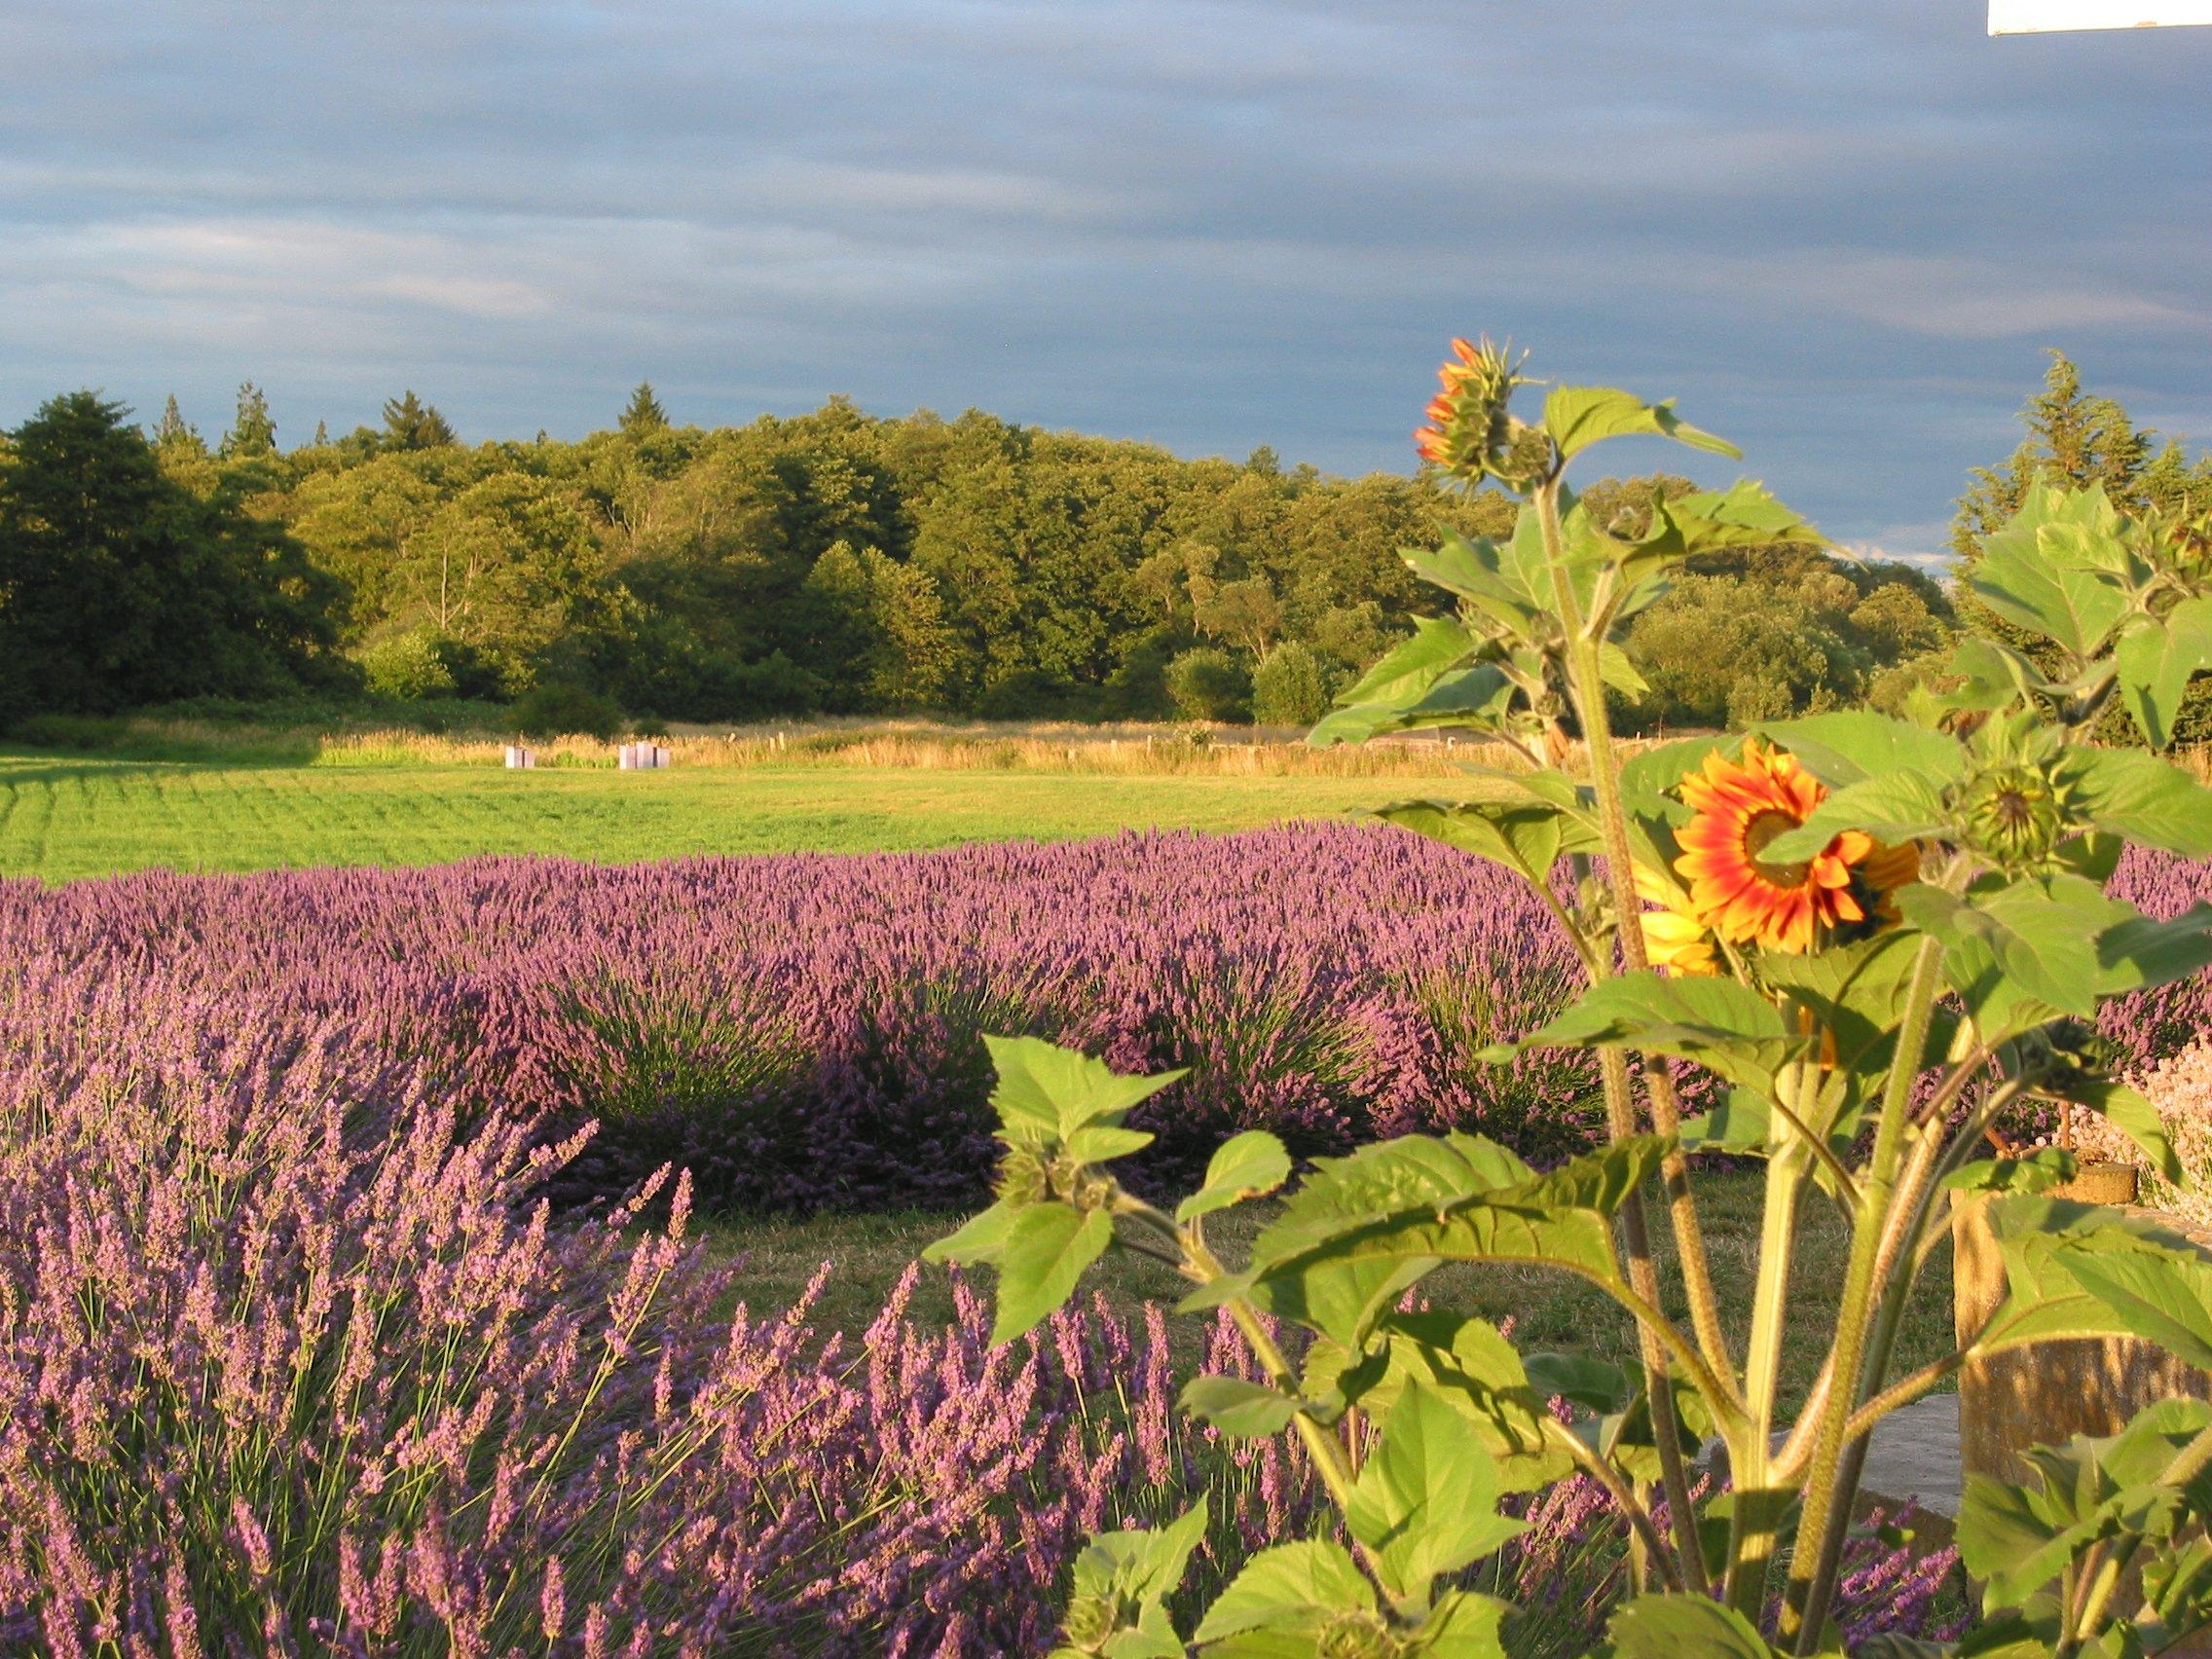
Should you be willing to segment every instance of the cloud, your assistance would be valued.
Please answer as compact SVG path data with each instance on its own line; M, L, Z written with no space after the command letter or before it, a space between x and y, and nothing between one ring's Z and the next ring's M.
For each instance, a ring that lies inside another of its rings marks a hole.
M263 381L287 425L349 424L411 383L476 435L578 432L608 421L627 386L649 373L683 419L740 419L846 391L876 408L986 406L1018 418L1239 455L1260 442L1335 468L1403 467L1433 358L1451 332L1512 333L1548 372L1637 386L1743 440L1758 472L1838 535L1917 549L1888 527L1940 525L1969 466L2003 457L2047 343L2075 350L2092 383L2145 411L2201 412L2212 372L2212 181L2194 162L2212 31L1989 42L1971 16L1907 0L1722 0L1689 9L1609 0L1538 8L1502 0L812 0L380 1L190 0L128 9L18 0L0 15L0 423L66 385L100 384L146 406L173 388L203 424L218 422L240 378ZM1649 446L1623 464L1677 463Z
M2201 330L2212 318L2212 295L2188 296L2168 272L2126 271L2100 277L2091 270L2055 274L2048 268L1954 255L1799 252L1762 259L1721 258L1703 267L1700 275L1738 295L1755 295L1765 305L1815 309L1898 330L1962 340L2056 337L2095 330Z

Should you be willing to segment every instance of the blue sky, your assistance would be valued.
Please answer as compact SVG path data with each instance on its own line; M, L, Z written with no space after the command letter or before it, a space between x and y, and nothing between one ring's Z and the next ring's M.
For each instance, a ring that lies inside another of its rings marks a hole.
M711 423L804 409L840 390L873 410L987 408L1013 418L1239 456L1260 443L1336 470L1411 467L1409 439L1447 336L1487 330L1533 349L1535 371L1678 396L1685 416L1740 439L1752 469L1841 539L1904 554L1936 550L1967 467L2004 456L2046 346L2064 347L2144 422L2212 439L2212 29L1988 40L1978 0L920 0L607 4L12 0L0 10L0 424L61 388L93 384L154 415L168 391L212 434L244 377L268 388L284 442L368 421L403 386L438 402L467 437L572 435L608 423L631 384L649 375L677 418Z

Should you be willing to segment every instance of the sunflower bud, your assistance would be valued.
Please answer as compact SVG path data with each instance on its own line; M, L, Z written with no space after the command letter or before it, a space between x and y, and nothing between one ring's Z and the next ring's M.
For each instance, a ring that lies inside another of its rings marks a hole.
M1007 1153L1000 1165L994 1190L997 1198L1012 1205L1041 1202L1049 1194L1049 1172L1046 1164L1035 1152L1023 1147L1014 1147Z
M2008 761L1988 767L1970 783L1962 805L1967 843L2006 873L2018 873L2045 866L2073 824L2066 794L2045 771L2025 762Z
M1511 488L1526 489L1546 480L1558 469L1559 453L1545 429L1517 421L1508 412L1513 389L1524 381L1506 352L1488 341L1473 345L1461 338L1453 342L1454 357L1439 370L1440 390L1427 407L1428 424L1416 433L1416 447L1422 458L1445 473L1471 486L1490 476Z
M1117 1191L1116 1183L1109 1177L1099 1174L1079 1161L1061 1153L1046 1167L1046 1182L1050 1195L1082 1211L1110 1207Z
M2125 1051L2087 1020L2067 1017L2022 1037L2014 1046L2019 1066L2034 1075L2038 1089L2060 1100L2089 1099L2091 1087L2110 1078L2115 1070L2125 1063Z
M1120 1609L1114 1599L1104 1596L1078 1596L1069 1604L1063 1622L1062 1635L1066 1644L1083 1653L1093 1654L1101 1652L1109 1639L1118 1633L1121 1625Z
M2212 514L2200 513L2190 517L2175 516L2163 524L2161 541L2169 560L2176 567L2193 574L2212 570Z
M1399 1659L1406 1653L1406 1645L1378 1614L1371 1612L1346 1612L1338 1616L1321 1632L1314 1648L1317 1659Z

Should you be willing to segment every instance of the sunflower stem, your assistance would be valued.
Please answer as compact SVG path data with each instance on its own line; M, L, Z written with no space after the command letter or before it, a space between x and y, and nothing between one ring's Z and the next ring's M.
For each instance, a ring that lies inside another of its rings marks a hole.
M1536 487L1534 499L1566 644L1568 685L1589 753L1594 790L1622 948L1632 972L1644 967L1629 838L1595 642L1583 637L1580 609L1567 563L1559 504L1561 479L1555 474ZM1664 1345L1658 1332L1640 1320L1639 1334L1652 1422L1682 1581L1701 1595L1709 1590ZM1679 1260L1698 1340L1711 1370L1723 1380L1733 1377L1684 1160L1672 1143L1663 1164ZM1632 1289L1655 1310L1660 1307L1659 1283L1641 1194L1631 1194L1621 1207L1620 1220ZM1616 1144L1637 1134L1635 1105L1625 1056L1608 1046L1600 1054L1609 1138ZM1671 1138L1678 1131L1678 1108L1670 1086L1651 1091L1654 1128ZM1593 982L1610 977L1610 965L1601 950L1589 962Z
M1766 1588L1788 1501L1788 1490L1776 1483L1771 1447L1798 1205L1804 1174L1811 1161L1808 1123L1818 1089L1818 1070L1808 1056L1795 1074L1798 1097L1794 1140L1771 1149L1766 1173L1757 1275L1746 1363L1745 1390L1750 1421L1730 1450L1734 1499L1725 1598L1744 1616L1757 1622L1763 1613Z
M1813 1652L1831 1599L1840 1556L1840 1534L1856 1491L1859 1457L1845 1465L1846 1429L1862 1396L1870 1324L1876 1311L1876 1272L1891 1215L1912 1090L1928 1040L1939 979L1941 945L1932 938L1923 938L1916 956L1898 1043L1893 1055L1838 1310L1836 1334L1830 1355L1831 1384L1822 1407L1804 1493L1802 1530L1792 1557L1780 1635L1795 1641L1799 1654Z

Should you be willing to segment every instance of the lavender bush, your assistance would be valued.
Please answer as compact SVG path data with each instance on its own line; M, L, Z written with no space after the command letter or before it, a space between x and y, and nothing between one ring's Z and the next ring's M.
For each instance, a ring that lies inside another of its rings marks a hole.
M771 1318L729 1309L743 1277L687 1243L682 1181L659 1228L629 1212L563 1219L527 1194L575 1144L546 1150L516 1118L461 1128L429 1067L370 1060L343 1020L183 996L135 1003L119 987L79 1041L18 1053L0 1132L0 1646L58 1654L720 1653L984 1656L1042 1652L1072 1559L1092 1530L1157 1521L1208 1499L1213 1562L1321 1524L1320 1485L1293 1447L1227 1443L1175 1409L1175 1371L1157 1309L1130 1320L1102 1303L1060 1313L1025 1344L991 1349L981 1303L959 1287L953 1325L924 1330L906 1315L911 1272L857 1345L810 1329L807 1300ZM1618 1592L1619 1530L1599 1491L1568 1485L1536 1502L1524 1539L1485 1569L1530 1607L1522 1652L1582 1653ZM1854 1613L1873 1628L1919 1629L1948 1561L1870 1546ZM1217 1327L1203 1363L1234 1372L1242 1349Z

